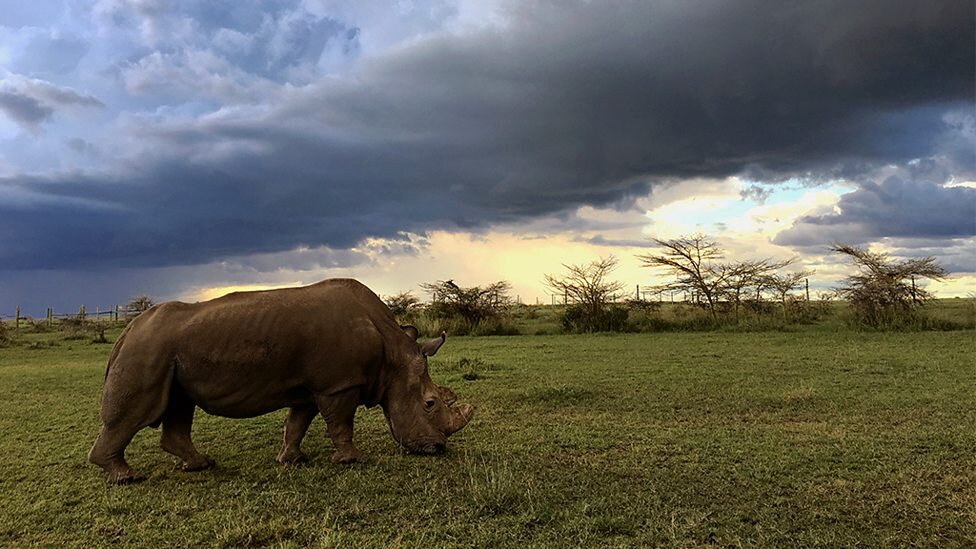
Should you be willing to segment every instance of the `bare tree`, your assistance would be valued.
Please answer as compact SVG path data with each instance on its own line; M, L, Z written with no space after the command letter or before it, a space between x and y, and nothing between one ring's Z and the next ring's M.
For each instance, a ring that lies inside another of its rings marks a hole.
M663 287L670 290L686 291L703 297L712 316L717 317L716 304L721 289L726 280L732 273L730 269L717 264L717 260L723 258L724 254L719 245L700 233L695 235L668 240L656 238L652 240L663 249L657 254L637 255L645 267L660 267L672 272L678 279L674 282Z
M814 271L797 271L783 274L769 274L764 277L765 287L772 291L781 305L784 318L789 314L789 305L791 292L802 287L804 282Z
M837 289L838 295L847 300L855 314L863 321L870 325L879 326L885 324L893 313L908 311L932 298L932 294L915 283L919 279L942 280L948 277L948 271L931 256L918 259L910 259L897 262L892 260L888 254L871 252L867 249L845 244L835 244L830 247L831 251L848 256L860 272L847 278L842 286Z
M609 306L620 297L623 287L622 283L608 278L618 265L618 259L611 255L585 264L563 265L567 272L560 276L545 274L545 283L551 289L574 303L564 314L562 320L565 329L577 331L619 331L625 329L627 322L627 310Z
M142 294L132 299L126 306L126 311L131 314L138 315L154 306L156 303L154 299L148 295Z
M790 260L775 262L769 259L736 262L718 267L724 271L724 280L721 288L723 297L732 304L736 320L738 320L740 307L747 293L751 294L755 289L756 301L760 300L761 293L767 286L776 271L791 264L794 260Z
M582 306L588 313L597 314L603 310L608 304L617 301L623 288L623 283L609 279L610 274L616 269L619 263L618 259L611 255L605 258L601 258L586 264L563 265L567 272L561 276L545 274L545 284L555 292Z

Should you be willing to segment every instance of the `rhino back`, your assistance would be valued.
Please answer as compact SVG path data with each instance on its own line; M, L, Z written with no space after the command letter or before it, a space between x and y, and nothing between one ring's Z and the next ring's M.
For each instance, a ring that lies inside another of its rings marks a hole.
M175 304L158 312L163 328L157 334L172 351L176 369L176 380L202 409L214 414L235 417L247 417L313 400L311 394L329 394L358 386L369 388L376 382L386 361L384 338L374 322L374 318L385 324L382 316L354 285L339 283L272 291L236 293L212 301L195 304Z

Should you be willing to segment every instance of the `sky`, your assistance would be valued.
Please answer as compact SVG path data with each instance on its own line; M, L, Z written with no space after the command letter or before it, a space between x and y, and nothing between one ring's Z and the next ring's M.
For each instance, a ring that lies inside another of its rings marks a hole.
M793 268L814 269L811 286L825 292L852 270L826 248L841 241L904 258L935 256L954 276L931 287L942 297L976 293L976 22L972 0L759 1L407 0L385 2L334 0L0 0L0 315L10 316L16 306L33 315L123 304L138 294L196 302L231 291L305 284L331 277L356 277L384 296L446 278L465 286L508 280L523 303L548 301L543 275L612 254L621 261L615 276L629 288L660 283L664 276L642 267L636 255L654 252L652 240L702 232L721 244L730 259L797 258Z

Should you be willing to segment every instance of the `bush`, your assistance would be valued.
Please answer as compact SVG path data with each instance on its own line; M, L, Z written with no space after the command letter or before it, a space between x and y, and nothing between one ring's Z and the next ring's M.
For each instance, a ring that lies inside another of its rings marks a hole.
M431 294L434 301L427 307L427 312L438 318L445 319L453 319L458 318L464 320L468 325L473 327L482 321L499 315L506 311L511 302L509 295L510 285L503 280L483 287L477 286L466 288L460 287L451 280L434 282L420 285Z
M132 299L126 306L127 315L137 316L153 307L156 303L154 299L146 294L142 294Z
M851 323L857 326L885 329L918 329L929 322L917 311L922 305L933 297L931 293L916 285L916 279L943 280L950 274L932 257L894 261L888 254L871 252L865 249L843 244L835 244L830 248L834 252L847 256L858 269L858 273L847 278L842 286L837 289L838 294L847 300L850 309Z
M474 322L458 317L444 318L429 310L410 315L409 322L417 328L420 333L426 337L437 337L443 330L453 336L519 335L521 333L515 319L508 315L499 315Z
M855 329L873 331L928 331L947 331L967 329L972 328L967 323L928 315L918 309L906 309L896 306L872 309L870 316L863 310L851 306L846 313L844 319L849 326Z
M0 320L0 347L6 347L11 343L13 338L10 330L6 323Z
M415 313L421 306L419 299L410 292L406 291L390 296L384 297L384 301L396 318L402 322L406 322L414 312Z
M84 317L80 315L73 317L65 318L60 325L60 330L64 333L63 340L81 340L88 339L93 343L107 343L109 342L105 336L105 324L101 322L88 320Z
M628 320L628 308L614 305L595 312L581 305L569 305L562 315L560 321L564 331L576 333L603 332L622 332L631 330L631 326Z

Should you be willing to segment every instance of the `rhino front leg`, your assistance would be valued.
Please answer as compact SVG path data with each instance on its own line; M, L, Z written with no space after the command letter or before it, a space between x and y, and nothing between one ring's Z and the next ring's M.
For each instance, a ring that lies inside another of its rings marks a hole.
M291 407L285 421L283 445L277 457L278 462L284 464L295 464L307 461L307 456L300 449L301 443L311 423L318 412L316 405Z
M195 410L195 405L185 394L182 389L174 385L167 408L162 420L162 432L160 444L163 450L181 459L183 463L181 467L182 471L199 471L213 467L214 461L196 449L191 438L192 423Z
M357 386L338 393L320 396L316 396L316 401L322 414L326 421L329 435L336 449L332 459L333 463L350 463L362 460L362 455L353 443L354 418L355 412L360 403L360 391Z

